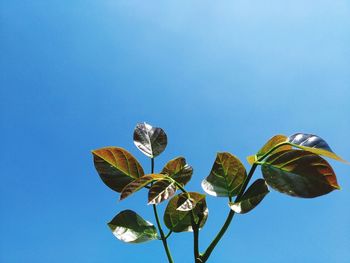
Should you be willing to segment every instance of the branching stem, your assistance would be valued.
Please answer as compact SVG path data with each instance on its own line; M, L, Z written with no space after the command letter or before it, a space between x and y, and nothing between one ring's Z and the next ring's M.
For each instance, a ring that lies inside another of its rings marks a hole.
M201 257L202 262L206 262L214 249L227 230L232 220L235 213L234 211L230 209L230 211L223 226L214 239L206 250ZM238 202L242 196L248 184L254 173L257 166L257 164L253 164L249 173L241 188L241 189L234 202Z
M232 220L235 213L234 211L230 209L230 211L223 226L206 250L200 257L200 259L203 260L198 262L206 262L214 249L227 230ZM234 202L239 202L241 199L248 185L248 184L252 177L258 165L262 163L260 162L265 159L265 158L279 147L281 146L291 144L287 142L283 142L283 143L278 144L271 149L258 159L252 166L248 174L248 175L243 183L239 193L238 194ZM229 197L229 201L231 201L231 197Z
M167 238L170 236L171 232L166 236L165 236L161 226L158 214L156 205L154 203L153 205L153 209L156 221L160 235L169 263L173 263L174 262L172 258L171 253L168 246L167 242ZM151 172L153 175L154 171L154 158L151 158Z

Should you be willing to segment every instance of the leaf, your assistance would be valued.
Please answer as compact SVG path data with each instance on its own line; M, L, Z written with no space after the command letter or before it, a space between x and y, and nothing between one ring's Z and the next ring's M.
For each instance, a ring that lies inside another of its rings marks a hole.
M320 155L340 161L348 164L350 163L343 159L339 156L334 153L330 147L327 142L320 137L316 135L301 133L297 133L288 137L288 142L295 147Z
M192 219L191 217L193 212L194 222L199 225L199 229L203 227L207 219L208 215L208 210L205 199L205 195L200 194L195 192L189 192L190 198L196 201L196 205L192 210L188 211L181 211L177 210L183 200L182 196L185 195L185 199L188 196L184 193L173 197L169 202L166 208L164 215L164 222L168 229L175 232L182 232L193 231L192 224ZM180 204L178 203L180 199Z
M306 198L311 198L324 195L334 190L339 188L335 174L332 168L327 161L312 152L292 149L294 150L289 150L278 152L268 157L262 165L262 172L267 184L279 192L294 196Z
M183 157L177 157L167 163L161 172L162 174L166 174L177 182L184 186L186 184L189 182L193 173L193 168L189 165L186 162L185 158Z
M250 156L247 157L247 160L250 165L253 165L253 163L270 151L272 148L281 143L283 143L287 142L288 137L284 135L276 135L271 138L268 141L258 152L256 155ZM274 150L271 154L279 151L292 149L292 146L288 145L282 145Z
M124 210L114 217L108 224L108 225L115 236L120 240L127 243L140 243L148 241L157 239L159 238L155 226L149 222L144 220L143 218L133 211L129 210Z
M122 148L114 147L106 147L101 149L93 150L92 152L94 159L94 164L96 169L104 183L109 187L117 192L121 192L124 187L132 181L144 175L143 169L137 160L129 152Z
M246 171L243 165L238 158L231 154L227 152L218 153L214 163L211 171L208 177L202 181L202 187L204 191L211 195L221 197L231 197L238 194L241 185L244 181L246 177Z
M133 135L134 142L138 149L148 157L153 158L157 156L164 151L167 145L167 136L165 132L160 128L150 126L152 125L145 123L138 123L134 131L134 137Z
M248 212L255 208L264 198L269 192L269 191L264 179L258 179L251 185L243 195L240 201L238 202L230 202L229 205L232 210L237 213L243 214Z
M148 174L141 177L139 178L134 181L133 181L124 188L121 193L120 200L122 200L128 197L132 194L136 192L152 182L158 180L164 179L164 175L160 174Z
M167 180L160 180L153 184L149 190L148 197L148 204L158 204L170 198L174 195L176 191L176 187L174 183Z
M247 157L246 156L247 162L251 165L253 165L257 160L257 155L251 155Z
M183 195L179 195L179 198L177 202L177 206L176 210L181 211L189 211L195 208L196 205L199 200L194 199L189 196L185 194L181 194Z

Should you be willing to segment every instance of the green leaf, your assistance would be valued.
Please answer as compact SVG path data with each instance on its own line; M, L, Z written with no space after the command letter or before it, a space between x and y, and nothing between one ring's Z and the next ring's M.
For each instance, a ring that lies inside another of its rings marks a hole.
M117 192L121 192L124 187L135 179L140 177L144 175L143 169L137 160L129 152L122 148L114 147L106 147L101 149L93 150L92 152L94 159L94 164L96 169L104 183L109 187Z
M152 182L155 181L164 179L164 175L160 174L147 174L133 181L126 186L125 187L122 191L121 193L120 200L122 200L128 197L132 194L136 192Z
M316 135L301 133L297 133L287 138L289 143L293 146L310 152L330 158L349 164L350 163L343 159L339 156L334 153L330 147L327 142L320 137Z
M152 240L159 239L155 226L149 222L144 220L143 218L133 211L129 210L124 210L114 217L108 224L108 225L115 236L120 240L127 243L140 243Z
M183 157L177 157L167 163L161 172L162 174L166 174L177 182L184 186L186 184L189 182L193 173L193 168L189 165L186 162L185 158Z
M262 165L262 172L267 184L279 192L294 196L306 198L311 198L324 195L334 190L339 188L335 174L332 168L327 161L312 152L292 149L294 150L289 150L278 152L268 157Z
M169 202L166 208L164 215L164 221L167 228L175 232L182 232L193 231L192 224L192 215L194 218L194 222L199 225L199 229L203 227L207 219L208 215L208 210L205 199L205 195L200 194L195 192L191 192L187 193L183 193L179 195L173 197ZM187 198L187 194L189 194L190 198L196 202L195 207L191 210L185 211L181 211L176 209L183 204L183 200Z
M148 157L153 158L157 156L164 151L167 145L167 136L165 132L161 128L153 127L149 124L145 123L138 123L134 131L134 137L133 135L134 142L138 149Z
M269 192L269 191L264 179L258 179L251 185L243 195L240 201L238 202L230 202L229 205L232 210L237 213L243 214L248 212L255 208L264 198Z
M257 154L252 156L248 156L247 159L248 163L251 165L256 161L267 153L274 147L281 143L283 143L287 142L288 137L284 135L276 135L271 138L268 141L258 152ZM292 146L288 145L282 145L273 151L271 154L279 151L292 149Z
M170 198L174 195L176 191L176 187L174 182L171 182L167 180L160 180L153 184L149 190L148 197L148 204L158 204Z
M223 153L218 153L215 161L211 171L208 177L202 181L202 187L204 191L211 195L221 197L231 197L238 194L241 185L244 181L246 177L246 171L243 165L238 158L231 154L227 152L221 152Z

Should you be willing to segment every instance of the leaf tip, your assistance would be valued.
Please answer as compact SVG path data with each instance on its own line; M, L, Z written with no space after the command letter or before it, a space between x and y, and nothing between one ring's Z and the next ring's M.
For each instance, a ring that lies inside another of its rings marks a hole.
M336 189L334 190L342 190L340 186L338 185L334 185L332 186Z
M246 158L248 163L251 165L253 165L257 160L257 156L256 155L252 155L250 156L249 156Z

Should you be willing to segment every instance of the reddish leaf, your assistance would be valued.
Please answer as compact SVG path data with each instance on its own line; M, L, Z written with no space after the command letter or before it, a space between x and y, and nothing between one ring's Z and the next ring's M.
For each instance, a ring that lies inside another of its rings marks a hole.
M122 148L114 147L106 147L92 151L94 158L94 164L96 169L104 183L109 187L115 191L120 192L128 184L132 181L144 175L144 171L138 161L129 152Z

